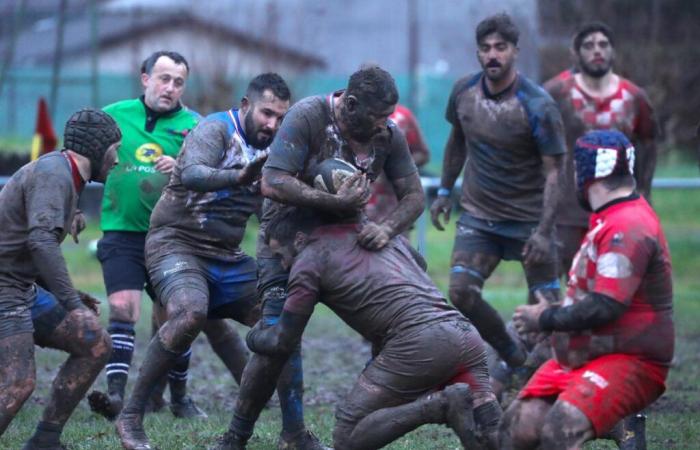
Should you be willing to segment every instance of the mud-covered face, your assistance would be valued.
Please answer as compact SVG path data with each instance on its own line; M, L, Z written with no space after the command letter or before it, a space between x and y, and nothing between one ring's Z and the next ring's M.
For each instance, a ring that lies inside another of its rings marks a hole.
M265 90L259 98L252 102L248 99L244 97L241 110L245 114L244 123L244 129L249 145L257 149L265 149L271 144L276 134L289 107L289 100L282 100L273 94L271 90Z
M353 96L348 96L341 111L341 119L345 128L352 139L362 143L368 142L375 136L386 131L388 118L395 111L395 105L388 106L379 104L375 105L364 104Z
M604 76L612 69L612 65L614 61L614 50L608 38L601 32L593 32L584 39L578 52L578 60L581 70L588 75L595 78L599 78Z
M117 165L118 161L117 150L121 144L121 140L109 146L106 151L102 160L102 164L100 170L99 175L92 180L97 182L104 183L105 182L110 170Z
M178 104L185 89L185 84L188 74L185 64L178 64L170 58L166 56L160 56L153 66L150 74L142 74L141 79L144 90L144 100L147 106L153 110L159 112L165 112L175 108Z
M514 65L518 52L518 48L512 43L506 40L498 33L492 33L483 38L478 44L477 57L486 77L490 80L496 82L505 79L511 74L514 69Z

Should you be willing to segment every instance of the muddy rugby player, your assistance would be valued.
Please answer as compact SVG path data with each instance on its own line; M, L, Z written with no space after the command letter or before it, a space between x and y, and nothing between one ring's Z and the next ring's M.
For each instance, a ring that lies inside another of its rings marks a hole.
M558 298L559 288L554 232L554 222L561 185L560 176L565 148L561 116L550 96L538 86L517 72L515 67L519 31L507 15L501 14L484 19L476 28L477 55L483 71L457 81L448 102L446 116L452 127L445 151L441 184L437 197L430 209L434 226L442 231L441 214L447 222L451 211L451 190L464 166L464 181L460 203L464 210L457 224L457 233L452 257L449 290L450 300L477 328L482 336L511 367L522 365L527 357L525 351L507 330L499 313L481 297L482 287L502 259L522 261L530 293L541 292L554 302Z
M665 391L665 382L674 351L671 264L667 243L658 218L645 199L636 192L633 174L635 151L628 139L619 131L591 131L576 141L574 152L577 197L585 210L592 211L590 226L571 267L566 295L562 305L552 306L542 297L538 304L517 307L513 320L519 332L552 331L551 339L553 358L541 366L505 413L500 426L500 449L579 449L585 441L604 436L626 415L640 411L658 398Z
M33 331L38 331L37 344L66 351L70 355L54 379L49 399L35 433L25 445L24 449L64 449L59 440L63 427L75 408L104 366L111 351L111 339L100 324L97 315L83 301L71 281L59 246L71 229L80 193L87 181L103 182L116 162L116 151L122 135L115 121L106 113L86 108L73 114L66 123L63 150L49 153L24 166L14 174L0 193L0 272L0 436L32 392L36 382ZM37 295L35 283L38 279L53 293L60 307L50 307L51 313L38 322L39 328L33 329L31 309Z
M571 52L575 60L578 71L566 70L545 83L544 87L552 96L559 106L566 132L568 153L566 158L564 191L556 219L558 240L561 244L559 250L561 273L566 274L588 228L588 213L577 205L572 152L575 140L586 132L595 129L615 129L624 133L633 144L636 151L634 173L638 192L646 198L650 199L652 179L656 163L656 153L655 136L657 127L650 103L645 92L629 80L620 76L612 70L615 58L614 37L611 29L603 23L592 22L583 25L574 36Z
M267 149L289 107L290 92L284 80L278 74L266 73L255 77L249 84L240 108L215 113L206 117L186 138L170 179L153 211L145 247L146 264L158 301L166 310L163 324L151 341L133 391L116 422L117 430L124 448L142 450L152 448L143 427L143 416L149 395L161 376L175 364L178 358L206 326L208 318L218 319L231 318L252 327L258 320L255 261L240 249L247 221L260 203L260 170L267 157Z
M364 67L351 75L347 88L324 96L309 97L298 102L290 110L270 150L270 156L263 170L262 189L267 199L263 209L261 236L266 225L283 204L308 207L322 214L354 216L364 208L369 197L369 185L383 170L397 195L398 205L381 223L367 221L357 236L360 245L370 250L380 250L395 236L407 229L423 210L424 196L419 177L404 137L388 119L398 101L398 93L393 79L389 73L378 67ZM260 408L268 399L263 393L280 378L285 379L284 367L301 367L300 349L298 345L289 358L254 354L247 365L229 431L223 436L219 449L240 448L250 438ZM278 322L285 301L288 272L260 237L258 245L259 282L264 293L263 320L267 326ZM359 172L348 178L335 195L312 187L318 164L330 158L339 158L355 166ZM297 437L307 443L317 440L305 432ZM301 395L302 381L299 377L298 382Z
M351 327L371 342L376 351L343 402L337 409L333 445L337 450L381 448L423 424L431 423L446 424L456 432L466 449L476 444L474 426L495 450L496 429L502 412L490 387L485 344L474 327L457 310L450 306L426 273L422 258L418 259L405 238L399 236L374 252L361 247L357 239L362 227L359 223L320 223L319 216L308 210L302 211L292 208L270 220L266 233L272 251L280 256L284 267L291 268L287 300L278 324L274 326L257 325L248 335L248 346L257 353L281 356L287 355L299 342L317 301L326 304ZM272 395L270 386L265 394Z

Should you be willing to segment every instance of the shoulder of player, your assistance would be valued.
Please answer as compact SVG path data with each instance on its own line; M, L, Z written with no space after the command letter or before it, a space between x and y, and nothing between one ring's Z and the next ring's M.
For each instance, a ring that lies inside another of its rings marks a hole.
M521 101L527 105L547 104L548 103L553 104L555 103L551 95L542 87L523 75L519 75L519 79L516 94Z
M646 91L642 88L630 80L621 76L619 76L620 89L628 92L634 98L639 101L643 101L649 103L648 97Z
M118 114L125 111L132 111L139 106L141 110L145 111L143 104L139 98L134 99L130 99L124 100L109 104L102 108L104 112L105 112L111 115Z
M285 116L285 122L287 119L296 120L305 119L311 123L318 118L323 118L327 117L330 110L325 96L318 95L304 98L293 104L290 108Z
M452 96L455 97L472 87L477 86L482 76L482 72L476 72L463 77L457 80L453 85L452 92Z
M72 175L66 159L60 152L53 152L41 157L34 162L33 174L40 174L40 176L30 176L29 179L42 184L48 183L52 186L57 187L60 183L68 186L72 186Z
M219 112L208 115L196 124L191 133L188 134L188 137L194 135L199 137L206 136L210 136L208 137L219 135L227 139L229 132L229 123L226 116L227 112Z
M542 88L554 98L560 97L566 94L573 84L573 78L572 74L570 70L566 70L549 79L543 83Z

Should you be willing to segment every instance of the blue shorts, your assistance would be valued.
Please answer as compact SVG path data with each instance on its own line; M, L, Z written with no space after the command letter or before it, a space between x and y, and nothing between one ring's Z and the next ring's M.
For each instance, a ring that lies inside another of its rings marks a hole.
M243 258L235 262L228 262L189 254L177 253L161 257L149 264L149 272L158 301L166 307L168 300L174 291L180 289L194 289L208 294L209 303L208 312L210 318L232 318L244 323L250 312L258 303L257 286L257 268L255 260L247 255Z
M46 346L52 334L56 328L64 319L68 312L63 307L49 291L37 286L37 293L35 301L31 309L31 314L34 331L34 339L36 344L42 346Z
M144 252L146 233L121 231L105 231L102 239L98 242L97 251L97 257L101 264L106 291L108 295L125 290L144 290L148 282L148 273L146 269Z

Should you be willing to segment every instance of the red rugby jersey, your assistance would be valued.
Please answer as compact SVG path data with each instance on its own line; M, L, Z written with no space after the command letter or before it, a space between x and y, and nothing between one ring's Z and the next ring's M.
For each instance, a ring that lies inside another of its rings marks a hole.
M578 332L554 332L552 340L556 360L563 365L570 367L579 367L587 361L604 354L619 353L638 355L643 359L666 366L672 361L674 345L674 327L672 317L672 293L671 264L668 245L658 218L645 199L637 196L612 203L602 210L591 215L589 230L573 262L563 306L573 304L583 299L590 293L601 293L623 304L628 307L620 318L599 328Z

